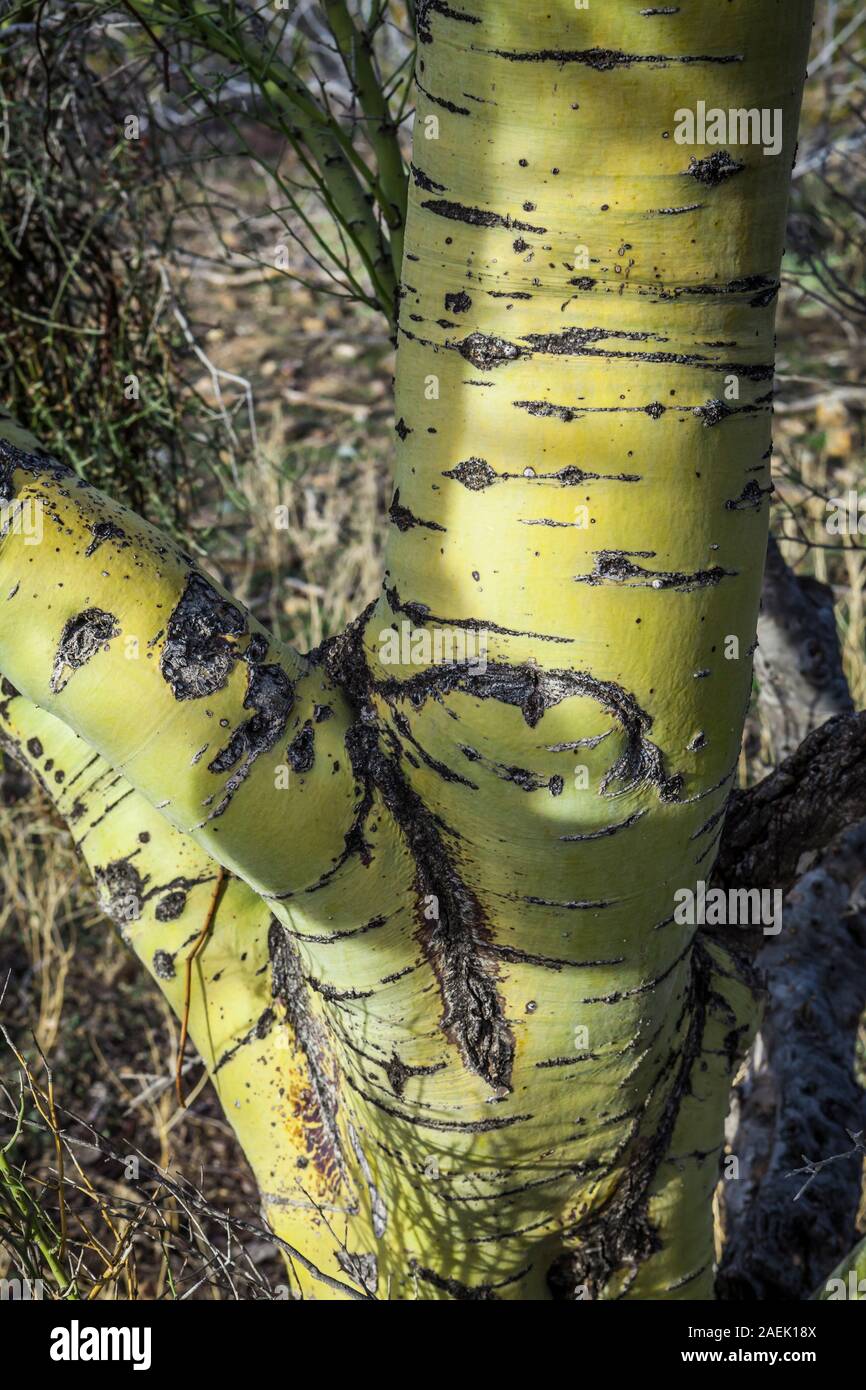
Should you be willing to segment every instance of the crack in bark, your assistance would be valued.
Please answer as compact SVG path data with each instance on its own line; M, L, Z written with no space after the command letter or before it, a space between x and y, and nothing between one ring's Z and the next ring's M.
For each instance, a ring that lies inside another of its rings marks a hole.
M402 832L414 861L417 902L418 938L437 979L444 1008L441 1028L457 1045L467 1067L485 1079L497 1095L508 1093L514 1056L514 1040L497 987L495 969L489 958L490 928L479 900L455 868L444 837L452 833L425 805L405 779L396 759L382 750L382 730L368 700L374 686L363 652L363 617L321 652L327 669L359 713L346 735L346 747L352 768L364 791L355 826L355 836L363 836L363 824L374 803L374 792L380 796Z
M301 1120L308 1152L317 1169L327 1178L338 1183L345 1177L346 1168L342 1152L337 1121L339 1099L336 1071L331 1049L323 1028L311 1010L299 955L285 927L273 917L268 934L268 949L271 968L271 990L273 998L283 1006L287 1022L306 1063L310 1085L301 1097L297 1112Z

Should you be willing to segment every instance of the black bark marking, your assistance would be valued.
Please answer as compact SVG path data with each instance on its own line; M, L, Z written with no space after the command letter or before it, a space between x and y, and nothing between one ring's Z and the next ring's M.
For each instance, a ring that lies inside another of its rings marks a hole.
M112 862L104 867L95 867L94 874L101 909L116 923L121 927L140 918L145 896L145 881L128 857Z
M679 56L627 53L617 50L593 48L582 50L564 50L550 49L523 51L505 50L481 50L498 57L515 62L552 62L562 65L573 63L581 64L599 71L607 71L636 64L648 64L658 66L673 64L693 65L698 64L726 65L743 61L743 55L687 55Z
M157 904L154 913L156 919L161 922L166 922L175 920L183 914L187 903L187 893L182 889L176 889L166 894Z
M468 108L464 108L449 100L438 96L425 87L420 80L416 70L415 81L416 88L435 105L447 111L452 114L463 116L469 116L470 112Z
M727 406L719 399L710 399L703 406L694 407L692 413L701 420L705 428L714 427L733 415L734 411Z
M337 1125L338 1099L337 1078L331 1050L323 1027L312 1012L299 956L288 932L276 919L272 919L268 935L272 997L281 1004L297 1045L306 1060L311 1087L303 1094L300 1111L308 1152L317 1169L330 1179L339 1181L345 1170Z
M497 481L500 475L496 473L487 460L473 456L462 461L453 469L442 472L443 476L455 479L468 489L474 491L482 491Z
M400 496L399 489L396 489L389 509L389 516L394 525L402 532L408 531L414 527L420 527L439 532L445 532L447 528L435 522L421 519L415 516L410 509L400 504L399 498Z
M287 748L287 759L292 770L299 774L306 774L312 770L315 759L315 731L313 726L308 720L297 734Z
M663 802L678 801L682 787L680 774L669 776L665 769L663 755L647 736L652 726L652 717L639 706L634 696L613 682L600 681L589 673L570 670L545 670L527 663L515 666L490 661L485 672L475 672L463 665L442 665L416 674L404 681L391 678L375 683L375 690L389 700L407 699L418 708L426 701L456 691L480 699L491 699L520 708L529 728L537 727L547 709L575 696L589 697L601 705L619 725L626 737L626 746L602 780L601 791L604 795L609 788L621 784L623 790L631 790L643 784L653 785Z
M159 949L154 952L152 960L154 972L159 979L167 981L176 977L176 971L174 961L172 955L164 949Z
M691 158L688 169L683 175L693 177L697 182L710 187L716 187L745 169L745 165L732 157L728 151L721 150L701 159Z
M451 833L406 782L397 759L383 751L381 729L368 697L375 688L365 657L363 634L369 610L344 633L323 647L321 656L332 679L341 685L360 716L346 733L346 748L354 774L364 789L360 817L368 816L377 793L401 830L414 862L417 903L418 939L437 980L443 1004L442 1028L459 1049L466 1066L485 1079L498 1097L509 1090L516 1044L497 988L496 969L490 957L491 932L481 903L455 867L445 839Z
M160 661L160 670L177 700L198 699L211 695L224 688L238 654L236 640L246 634L246 620L240 609L217 592L202 575L193 572L189 576L183 593L168 622L167 633Z
M443 1132L473 1134L486 1133L504 1129L530 1120L534 1117L530 1113L526 1113L477 1121L447 1121L421 1118L417 1115L398 1110L363 1089L347 1073L346 1078L348 1085L368 1103L377 1109L407 1124L417 1128Z
M512 783L525 792L533 792L547 789L553 796L560 795L564 787L564 779L558 774L551 775L535 772L518 766L501 763L482 754L476 749L470 746L461 744L459 749L470 762L478 763L501 780Z
M65 481L76 477L72 469L51 456L40 451L31 454L20 449L4 439L0 439L0 502L9 503L13 501L16 495L13 479L15 471L21 471L29 474L35 478L47 473L56 481Z
M727 500L724 507L728 510L738 511L752 509L758 510L775 489L772 483L763 488L753 479L748 481L737 498Z
M692 1070L699 1062L708 1013L724 1004L713 990L711 959L698 942L689 948L689 976L685 1006L688 1023L683 1042L664 1068L674 1070L662 1113L652 1132L643 1135L640 1143L633 1146L623 1178L600 1209L596 1209L580 1220L569 1234L575 1245L556 1259L548 1271L548 1283L554 1300L574 1300L578 1288L586 1289L593 1299L603 1295L609 1282L620 1273L625 1277L617 1292L620 1299L626 1293L647 1260L661 1248L659 1236L649 1216L649 1198L654 1177L667 1154L683 1100L690 1093Z
M99 608L90 608L70 618L63 628L54 661L52 675L49 683L51 691L56 694L63 690L74 672L88 663L97 652L121 632L115 616Z
M85 551L85 556L90 557L98 550L101 545L110 540L116 540L122 543L123 547L128 546L129 542L122 527L110 520L106 520L93 523L90 528L92 538Z
M475 332L461 342L453 345L463 358L477 368L484 370L491 370L507 362L516 360L522 355L519 347L499 337Z
M404 715L398 712L394 712L394 725L400 736L408 741L417 752L424 764L447 782L463 785L474 791L478 790L477 784L455 772L445 764L428 753L419 742L413 733L408 720ZM402 750L397 739L396 750L399 754Z
M676 298L683 296L749 296L749 307L766 307L775 301L780 288L780 280L761 274L746 275L721 284L707 283L674 287L672 290L663 290L660 295L661 299Z
M473 226L496 227L533 233L540 235L546 233L547 228L531 224L488 210L470 207L450 200L440 199L431 199L421 203L423 208L447 219L460 221Z
M573 327L556 333L525 335L522 340L530 345L532 350L546 354L559 355L580 355L587 344L613 339L644 342L650 340L666 343L667 339L645 331L635 332L605 329L597 327L589 328Z
M220 801L210 818L223 814L238 788L247 777L257 758L273 749L284 733L294 702L294 685L278 664L259 664L267 651L267 640L257 634L251 641L243 658L248 664L247 691L243 702L244 708L254 710L253 715L235 730L225 746L208 765L208 771L217 774L222 774L241 764L226 784Z
M458 1046L466 1066L485 1079L497 1095L509 1090L514 1056L514 1041L497 988L494 970L484 958L489 954L490 930L479 900L455 870L438 821L406 782L397 763L380 749L377 729L368 721L360 720L347 733L347 748L355 774L376 788L401 829L415 863L418 904L418 938L437 979L444 1008L441 1028ZM430 919L425 915L426 905L436 901L437 911Z
M267 1007L253 1025L231 1046L221 1055L215 1064L213 1070L214 1075L218 1072L234 1058L243 1047L254 1041L263 1039L269 1034L276 1020L273 1009Z
M468 630L493 632L501 635L531 637L541 641L547 641L560 644L570 644L574 639L566 637L525 630L517 630L503 627L489 620L478 618L470 618L460 619L451 617L445 618L431 614L426 605L412 601L403 602L395 586L385 586L385 593L392 611L405 614L417 627L429 624Z
M511 963L532 965L559 973L564 969L570 969L613 967L624 963L625 957L619 957L582 961L577 961L567 958L549 957L505 945L496 945L492 949L496 956Z
M580 486L590 481L640 482L640 475L623 473L614 475L600 474L583 470L573 465L568 465L551 473L497 473L486 460L471 458L460 463L452 470L443 471L442 476L455 479L470 490L480 491L499 482L518 481L524 483L557 482L563 487ZM560 523L544 520L534 521L524 519L524 524L570 525L575 523Z
M571 423L583 413L581 409L558 405L543 401L536 401L518 400L513 402L515 408L524 409L532 416L543 418L558 418L564 423Z
M528 335L523 341L527 342L532 350L547 354L608 358L614 360L631 360L641 363L679 365L740 376L756 382L773 379L775 369L773 364L763 364L723 362L698 354L687 354L656 351L646 353L586 346L588 344L611 338L665 341L647 333L632 333L608 331L597 328L586 329L572 328L557 334L539 335ZM503 344L503 348L514 348L514 355L521 355L515 344Z
M457 292L447 292L444 297L444 303L446 311L454 313L461 313L466 312L471 308L472 302L471 298L465 290Z
M414 163L410 163L410 168L413 179L417 186L429 192L446 192L446 186L438 183L431 178Z
M395 1095L399 1098L403 1095L406 1081L415 1076L421 1076L432 1075L445 1069L447 1064L443 1062L428 1065L416 1066L406 1064L395 1051L384 1068L390 1084Z
M481 22L480 18L455 9L442 0L418 0L416 7L416 30L419 41L423 44L431 44L433 40L431 20L433 14L439 14L452 20L472 24L477 24Z
M714 830L724 818L728 807L728 798L726 797L721 807L709 816L707 820L690 835L690 842L700 838Z
M690 573L677 571L669 572L649 570L633 562L629 557L652 558L656 552L595 551L595 562L593 571L588 575L574 576L574 582L595 585L607 583L623 584L627 587L642 587L679 592L689 592L718 585L723 579L736 576L737 571L726 570L719 566Z
M593 841L614 835L621 831L629 828L636 823L647 813L643 810L639 810L620 822L597 829L593 831L563 835L558 838L564 842L586 842Z

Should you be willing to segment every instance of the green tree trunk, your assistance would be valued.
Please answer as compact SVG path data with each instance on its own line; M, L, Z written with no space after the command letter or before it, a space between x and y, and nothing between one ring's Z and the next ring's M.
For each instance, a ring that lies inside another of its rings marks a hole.
M331 1277L390 1298L711 1298L713 1285L713 1207L730 1079L756 1021L753 983L729 950L674 915L675 895L709 878L735 771L749 689L768 510L774 303L811 15L810 0L663 7L419 3L418 111L400 300L396 409L399 456L383 597L348 631L305 659L278 646L167 541L43 455L10 425L0 452L4 496L42 509L46 543L31 546L10 526L0 556L0 664L17 691L4 706L8 732L56 791L101 884L131 884L141 911L129 938L177 1005L176 973L199 932L218 862L234 874L199 962L193 1031L256 1170L272 1225ZM725 113L724 140L677 141L699 104ZM745 143L735 113L767 112L763 143ZM175 919L159 912L176 879L190 885ZM300 1286L317 1296L342 1292L298 1267Z

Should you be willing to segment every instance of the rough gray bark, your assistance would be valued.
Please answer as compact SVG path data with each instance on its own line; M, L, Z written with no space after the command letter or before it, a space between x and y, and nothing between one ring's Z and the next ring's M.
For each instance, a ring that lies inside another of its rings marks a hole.
M769 735L774 759L777 763L791 754L808 734L834 716L853 712L854 707L840 662L831 588L808 576L798 576L788 567L772 535L769 539L757 633L759 644L755 654L755 672L759 688L759 701L762 723Z
M760 714L779 768L761 784L732 798L715 877L725 886L788 888L809 868L785 901L781 935L745 942L768 986L764 1021L734 1091L726 1138L740 1165L739 1179L725 1182L719 1201L727 1238L717 1283L720 1296L733 1299L806 1298L853 1244L862 1166L852 1158L828 1165L795 1203L803 1179L788 1176L808 1158L816 1161L851 1148L846 1132L863 1127L865 1098L852 1069L857 1035L866 997L866 925L861 906L866 826L853 824L866 814L866 715L855 716L839 653L831 590L813 579L794 576L771 537L768 548L756 658Z
M780 888L786 891L796 881L802 855L825 848L833 839L866 815L866 712L833 718L809 735L795 752L757 786L731 793L725 829L714 873L714 880L723 887Z
M804 1178L788 1176L805 1160L823 1160L853 1147L847 1133L866 1126L866 1094L854 1077L855 1040L866 997L866 914L861 907L866 876L866 826L860 824L841 837L793 889L786 902L781 934L767 940L756 960L769 985L769 1002L759 1037L735 1091L726 1133L730 1150L739 1161L739 1178L726 1181L723 1190L725 1247L717 1282L719 1296L730 1300L807 1299L856 1241L855 1222L861 1189L862 1163L853 1157L829 1164L794 1202Z

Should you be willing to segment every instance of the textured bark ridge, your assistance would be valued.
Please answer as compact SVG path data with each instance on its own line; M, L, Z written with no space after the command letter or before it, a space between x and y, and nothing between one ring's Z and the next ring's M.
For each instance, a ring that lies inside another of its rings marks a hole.
M852 1070L866 984L861 903L864 827L854 825L830 844L839 829L866 813L866 781L862 766L863 719L853 714L835 629L831 595L825 586L793 576L771 539L764 579L757 670L762 721L769 727L776 757L790 754L774 774L732 805L716 868L717 880L735 884L756 878L783 890L800 874L785 903L782 934L768 939L757 933L749 944L766 982L767 998L761 1028L739 1077L726 1130L729 1150L739 1164L738 1180L724 1184L719 1210L726 1236L717 1286L724 1296L742 1299L811 1298L837 1256L845 1255L854 1242L860 1195L859 1163L852 1158L830 1163L794 1202L804 1180L791 1174L803 1166L803 1155L820 1160L849 1150L848 1134L865 1127L864 1100Z
M756 655L756 672L761 694L762 717L770 732L775 758L778 762L795 751L806 735L832 717L853 712L853 705L839 656L832 590L812 578L795 576L785 563L772 536L769 542L758 629L759 645Z
M723 1298L771 1300L809 1298L856 1241L856 1218L860 1200L862 1157L841 1158L825 1167L795 1201L806 1179L790 1175L807 1161L821 1161L854 1149L849 1134L866 1129L866 1103L854 1069L858 1033L866 990L866 915L861 908L866 831L862 825L849 830L802 878L786 902L783 934L765 942L755 961L768 983L769 1003L747 1072L738 1080L728 1130L731 1150L739 1164L739 1179L724 1185L725 1250L717 1283Z
M44 771L27 740L74 738L61 798L86 856L138 907L123 928L173 1001L215 861L234 874L203 959L194 1032L248 1150L276 1233L311 1252L330 1285L298 1266L301 1289L403 1298L710 1298L713 1287L712 1209L730 1080L755 1022L755 979L731 949L674 917L674 894L709 876L724 823L749 691L766 530L774 299L811 4L691 5L648 21L637 8L428 0L419 7L418 112L398 334L396 425L399 455L382 595L349 631L306 659L281 649L175 547L16 440L4 486L42 503L62 536L63 588L52 556L7 534L1 545L0 663L22 695L5 701L8 736ZM783 108L785 147L776 159L754 148L686 153L673 139L675 111L700 99L722 107L738 104ZM50 682L67 623L90 608L111 616L112 632L57 691ZM179 890L187 894L179 916L157 912ZM218 1047L206 1031L216 1009Z
M802 855L825 848L835 836L866 815L866 713L837 716L816 729L778 769L750 791L734 791L730 804L730 830L715 868L717 881L730 886L772 887L787 890L795 880Z

